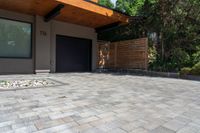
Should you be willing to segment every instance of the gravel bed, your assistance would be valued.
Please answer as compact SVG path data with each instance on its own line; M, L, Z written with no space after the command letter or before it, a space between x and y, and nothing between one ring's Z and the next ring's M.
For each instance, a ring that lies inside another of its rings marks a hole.
M0 80L0 89L10 89L25 88L38 87L42 87L55 85L55 83L54 82L47 79L21 79L19 80Z

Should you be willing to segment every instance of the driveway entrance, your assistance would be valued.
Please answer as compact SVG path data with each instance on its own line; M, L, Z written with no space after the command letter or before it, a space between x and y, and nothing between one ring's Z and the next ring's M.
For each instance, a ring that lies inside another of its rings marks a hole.
M0 91L0 132L4 133L9 132L30 133L28 132L49 133L55 132L76 133L158 133L199 133L200 129L200 82L173 79L148 77L111 74L73 73L69 73L67 74L31 75L0 76L0 83L9 80L32 79L42 81L43 78L52 85L48 86L19 89L10 91Z

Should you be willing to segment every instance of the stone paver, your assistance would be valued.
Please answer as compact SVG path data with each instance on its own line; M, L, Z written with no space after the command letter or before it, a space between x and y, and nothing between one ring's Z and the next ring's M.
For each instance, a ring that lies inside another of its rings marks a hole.
M12 133L16 132L23 133L29 133L33 132L44 133L48 132L49 133L57 132L64 133L200 133L200 82L175 79L173 79L125 75L107 74L83 73L69 73L67 74L31 75L10 75L0 76L0 80L4 81L8 80L39 79L47 79L56 82L54 86L43 87L39 88L28 88L9 90L4 89L0 91L0 132L5 133L7 132Z
M164 127L165 127L174 131L177 131L182 128L188 124L187 122L185 123L177 120L173 120L171 121L170 121L165 124L164 123Z
M156 128L150 131L150 133L175 133L175 131L169 129L164 127L160 127Z

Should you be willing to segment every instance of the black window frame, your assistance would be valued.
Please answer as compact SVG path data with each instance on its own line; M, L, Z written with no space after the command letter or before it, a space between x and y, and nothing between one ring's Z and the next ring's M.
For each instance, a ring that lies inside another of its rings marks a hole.
M0 56L0 59L32 59L33 57L33 23L31 22L25 21L14 19L4 17L0 17L0 19L2 19L12 21L19 22L23 23L30 24L31 30L31 35L30 33L31 37L30 49L30 53L29 57L19 57L9 56L11 57L4 56Z

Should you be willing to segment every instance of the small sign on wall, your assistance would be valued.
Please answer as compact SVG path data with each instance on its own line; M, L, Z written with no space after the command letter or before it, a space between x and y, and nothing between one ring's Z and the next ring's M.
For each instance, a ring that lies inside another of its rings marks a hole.
M43 36L47 36L47 32L45 31L40 31L40 35Z

